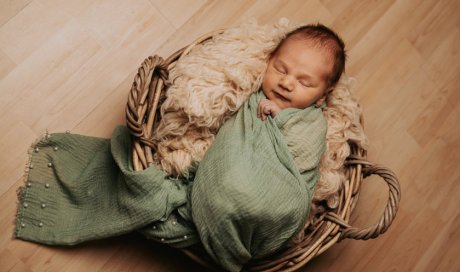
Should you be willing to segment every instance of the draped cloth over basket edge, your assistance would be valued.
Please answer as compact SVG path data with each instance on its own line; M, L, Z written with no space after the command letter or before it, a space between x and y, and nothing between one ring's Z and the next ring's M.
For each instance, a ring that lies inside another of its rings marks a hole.
M324 148L326 125L320 109L312 106L304 110L284 110L275 119L269 118L264 122L256 118L256 109L261 92L251 97L237 114L225 123L198 169L194 181L168 178L166 174L154 166L142 171L133 171L131 167L131 141L126 128L120 127L115 130L110 140L71 134L54 134L36 144L29 163L30 169L25 186L20 189L16 231L17 238L53 245L70 245L86 241L117 235L139 229L149 237L180 247L188 246L199 241L198 234L204 246L213 259L228 270L237 271L251 258L261 258L276 251L301 229L308 215L309 203L314 185L319 175L317 167ZM289 137L284 140L280 130L285 126L294 127L306 120L313 122L304 129L299 129L298 137L307 139L314 148L309 150L311 167L299 172L294 161L299 155L291 155Z

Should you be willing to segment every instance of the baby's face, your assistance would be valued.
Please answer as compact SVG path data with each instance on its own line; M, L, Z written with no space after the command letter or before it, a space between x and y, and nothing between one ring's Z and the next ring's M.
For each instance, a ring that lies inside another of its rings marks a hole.
M328 52L323 49L314 46L304 40L297 38L289 38L270 59L268 65L263 81L262 86L263 91L267 98L277 104L281 109L290 108L298 108L303 109L315 103L320 104L325 95L327 88L327 77L331 74L333 67L333 63L332 58Z

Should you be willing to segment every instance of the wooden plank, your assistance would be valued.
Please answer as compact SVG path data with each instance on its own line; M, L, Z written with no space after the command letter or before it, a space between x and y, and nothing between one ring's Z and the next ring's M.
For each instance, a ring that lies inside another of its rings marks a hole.
M209 2L209 0L195 0L191 1L187 0L179 0L175 1L163 0L150 0L154 7L161 12L161 13L172 26L177 29L184 25L197 11Z
M64 24L70 19L66 14L58 12L36 1L33 1L29 4L0 28L0 49L12 59L16 63L20 63L38 49L40 45L53 35Z

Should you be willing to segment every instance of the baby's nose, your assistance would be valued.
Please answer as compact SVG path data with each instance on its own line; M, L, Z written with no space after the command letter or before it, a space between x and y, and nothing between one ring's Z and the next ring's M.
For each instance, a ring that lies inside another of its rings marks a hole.
M281 87L282 87L289 91L293 90L295 82L295 79L290 75L285 75L282 79L281 77L280 83Z

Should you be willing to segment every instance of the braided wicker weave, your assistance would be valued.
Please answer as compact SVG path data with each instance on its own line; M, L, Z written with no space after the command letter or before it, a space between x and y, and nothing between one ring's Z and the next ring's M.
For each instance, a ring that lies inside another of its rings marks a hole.
M313 222L307 222L304 228L304 238L294 247L290 248L268 259L250 263L246 269L250 271L295 271L342 239L348 238L360 240L375 238L387 230L395 217L400 202L400 187L397 179L392 171L384 167L372 164L365 159L366 155L365 151L351 144L351 155L345 163L347 179L344 188L340 193L339 203L335 209L325 211ZM149 57L145 59L138 71L129 94L126 111L127 124L133 137L133 166L135 170L143 170L153 163L153 148L152 133L155 125L159 118L159 107L167 89L164 82L168 79L168 72L182 56L186 55L194 46L207 40L222 31L216 31L204 35L188 46L179 50L165 60L158 56ZM363 229L355 228L349 225L350 216L357 202L363 179L371 175L378 175L386 182L389 188L389 198L383 214L379 221L373 226ZM209 268L218 270L215 264L211 261L202 248L198 247L194 247L182 251L194 260Z

